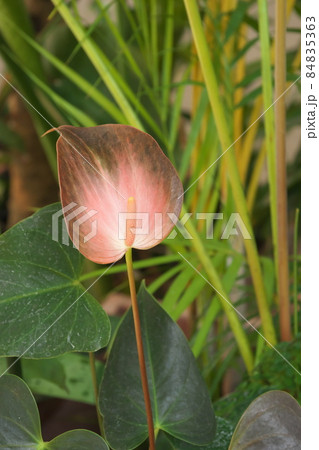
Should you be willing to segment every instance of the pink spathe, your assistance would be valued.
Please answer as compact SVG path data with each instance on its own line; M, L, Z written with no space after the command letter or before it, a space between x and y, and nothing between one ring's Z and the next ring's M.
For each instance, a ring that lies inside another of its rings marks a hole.
M84 256L97 263L109 263L119 260L129 248L146 249L156 246L170 233L174 225L167 213L179 216L183 200L183 187L176 171L157 143L150 135L130 126L109 124L86 128L69 126L62 126L58 128L60 135L57 145L59 179L62 205L66 208L71 202L86 208L82 215L93 210L97 212L87 219L76 216L71 220L65 219L70 237ZM79 218L81 225L74 226ZM74 240L74 232L78 232L78 236ZM94 221L96 232L92 233Z

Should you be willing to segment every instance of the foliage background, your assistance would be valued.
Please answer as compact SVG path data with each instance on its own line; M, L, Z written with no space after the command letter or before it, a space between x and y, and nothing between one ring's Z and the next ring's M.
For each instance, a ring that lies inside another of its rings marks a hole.
M204 32L219 89L214 90L203 74L193 37L200 30L192 30L182 1L166 1L62 2L16 1L0 1L1 54L5 65L2 72L12 87L2 78L0 98L1 155L1 228L5 230L37 209L58 200L55 154L55 137L38 138L48 128L66 123L81 126L109 123L127 123L144 129L156 138L177 169L186 189L225 151L225 136L235 143L229 151L233 156L223 156L185 195L185 212L222 212L227 217L241 209L249 213L257 254L252 246L245 249L243 239L235 236L230 240L220 240L224 224L220 221L215 222L214 239L206 240L204 222L188 220L187 227L195 239L186 241L181 235L152 250L134 254L137 279L145 279L150 290L185 331L216 407L216 412L234 426L243 409L260 393L270 388L285 389L299 400L299 378L279 356L270 351L257 334L239 320L231 317L212 289L177 252L181 253L260 330L269 330L267 337L275 346L281 339L278 260L276 255L281 244L276 227L277 203L275 154L276 118L272 107L260 120L259 115L275 100L275 1L199 1ZM280 343L278 349L299 369L299 286L299 230L296 210L300 208L300 104L298 79L300 67L300 1L287 1L287 63L286 88L295 83L286 95L288 228L289 254L286 262L289 272L289 316L292 332L289 342ZM114 325L129 304L124 264L118 264L93 288L92 293L110 314ZM80 398L73 388L63 389L59 374L62 366L66 382L72 360L56 361L59 368L50 371L51 380L29 378L33 391L41 395L92 402L92 397ZM87 261L82 279L85 285L102 271ZM222 106L222 117L213 111L219 101ZM238 202L235 197L241 183L243 196ZM82 383L88 362L81 356L84 365ZM29 106L14 89L18 90L33 107ZM278 338L272 339L271 322ZM262 282L254 278L260 269ZM237 186L234 171L239 173Z

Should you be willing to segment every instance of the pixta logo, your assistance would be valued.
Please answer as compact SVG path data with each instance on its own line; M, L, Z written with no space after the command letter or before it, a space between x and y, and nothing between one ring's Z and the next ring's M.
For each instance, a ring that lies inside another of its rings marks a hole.
M194 239L185 225L190 218L196 221L205 221L206 229L205 237L209 240L214 238L214 224L216 220L223 220L223 227L221 231L220 239L226 240L233 236L237 236L242 235L243 239L250 240L251 236L246 226L239 213L233 213L228 217L224 217L224 213L195 213L197 214L188 213L184 214L180 219L173 213L167 213L167 215L176 228L169 235L166 239L175 239L179 232L185 239ZM150 225L152 223L155 229L155 239L163 240L163 217L162 213L155 213L151 215L148 213L130 213L124 212L119 214L119 239L126 240L128 229L136 236L149 235Z
M79 248L80 240L80 230L81 226L97 214L99 212L95 210L87 210L88 208L84 206L79 206L77 203L73 202L54 213L52 217L52 239L55 241L60 242L64 245L68 246L70 242L69 235L67 229L72 230L72 239L74 247ZM91 229L86 235L82 236L84 244L91 239L97 234L97 219L92 221L90 221ZM59 240L59 225L62 221L62 241ZM64 221L59 219L64 216ZM72 227L68 226L72 223Z

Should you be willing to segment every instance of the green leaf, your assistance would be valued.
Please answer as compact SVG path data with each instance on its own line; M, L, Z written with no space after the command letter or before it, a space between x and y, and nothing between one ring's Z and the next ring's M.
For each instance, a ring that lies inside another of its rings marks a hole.
M196 449L201 450L227 450L230 441L232 436L233 427L230 422L220 417L216 416L216 426L217 424L216 436L214 440L211 444L202 446L196 446ZM158 436L156 443L156 450L194 450L194 446L166 434L161 431Z
M21 58L21 63L22 67L27 67L43 80L44 80L44 75L40 57L34 50L34 49L25 44L24 41L14 28L18 28L24 31L24 33L30 37L34 35L34 31L32 26L30 14L29 16L26 6L23 0L17 0L14 2L8 2L4 0L0 0L0 12L1 18L0 31L4 39L15 54ZM11 26L14 22L15 27Z
M224 42L224 46L231 36L235 35L243 21L245 15L247 10L251 4L249 3L251 2L243 1L239 1L235 9L231 12L229 20L225 34Z
M217 416L216 417L216 421L217 425L216 436L211 447L212 450L224 450L228 449L228 446L232 436L233 428L232 424L228 421L221 417Z
M184 268L184 264L179 264L174 266L170 269L164 272L153 281L148 287L148 291L152 294L154 294L163 284L169 280Z
M194 445L202 445L211 443L215 433L215 418L207 390L185 337L180 329L149 293L143 283L140 288L138 295L145 355L155 429L163 432ZM147 424L138 361L132 314L130 309L122 321L113 343L101 386L100 397L100 408L103 415L107 439L111 447L130 449L135 448L147 438Z
M276 277L275 266L273 259L266 257L262 257L261 260L265 283L265 288L268 301L270 305L273 303L273 299L274 297L276 280L275 277Z
M236 53L233 57L231 64L234 65L238 62L238 60L242 58L248 51L258 40L258 38L254 38L246 43L246 44L240 51L236 51Z
M203 320L196 336L193 343L192 348L193 353L195 356L197 358L205 345L207 344L207 338L210 329L217 315L221 309L221 305L216 296L212 300L205 313ZM241 254L237 254L230 263L223 277L223 285L225 286L227 294L230 292L234 284L235 284L239 269L242 265L243 258Z
M50 442L44 443L42 439L40 421L39 415L36 403L27 385L19 378L13 375L5 375L0 378L0 402L1 406L0 415L0 448L8 449L12 448L29 450L33 449L64 450L86 450L92 447L96 450L108 450L108 447L101 437L92 432L84 430L74 430L63 434L54 439Z
M56 92L52 89L51 89L49 85L45 83L29 70L25 68L25 71L35 85L37 85L43 92L47 94L50 99L66 113L72 117L82 126L95 126L96 122L87 114L83 111L79 109Z
M35 401L27 385L20 379L13 375L5 375L0 378L0 402L1 406L0 413L0 447L9 448L23 446L29 448L37 448L37 443L42 441L39 415Z
M170 286L165 295L162 302L162 306L165 310L167 312L171 315L176 306L176 304L179 298L185 291L190 282L194 278L194 274L197 275L191 267L186 266L182 272L177 276Z
M262 353L259 364L256 367L251 377L251 382L267 385L272 387L273 389L286 391L292 395L297 401L301 402L301 377L299 372L301 371L301 344L300 335L299 335L292 341L278 343L275 349L279 351L279 354L269 348ZM285 361L289 361L296 370L292 370L292 367Z
M83 258L78 251L71 246L63 245L53 239L52 232L53 215L61 210L60 203L45 207L29 218L14 226L0 237L0 355L11 356L22 356L30 358L52 357L71 351L95 351L107 345L110 334L109 319L99 304L83 287L79 282ZM60 232L66 233L64 221L60 217Z
M23 378L28 384L32 391L32 388L27 380L31 380L36 385L42 382L40 381L51 383L61 389L67 391L66 381L66 377L63 365L58 358L54 358L47 360L32 360L26 359L21 361L23 365Z
M96 434L90 431L86 430L73 430L62 434L57 437L45 445L44 449L51 450L87 450L94 447L94 450L108 450L108 446L102 438Z
M80 42L83 49L86 53L107 87L129 123L133 126L140 128L142 128L142 126L132 107L120 86L119 85L119 80L114 75L114 73L119 74L111 64L98 45L93 41L91 37L86 35L86 31L71 13L66 4L62 3L57 0L53 0L53 3L65 22L76 38Z
M182 314L190 305L200 293L207 284L205 280L201 277L197 276L195 271L195 276L187 287L184 292L171 315L174 320L177 320Z
M191 128L188 137L187 144L183 152L183 155L179 170L179 174L182 180L184 180L190 165L190 159L195 147L196 141L199 135L202 126L203 120L204 115L208 105L208 99L207 92L203 89L200 99L196 112L194 119L191 124Z
M45 360L37 360L23 359L22 363L23 377L33 393L48 396L60 398L93 404L95 403L94 392L92 383L89 359L86 355L75 353L69 353L53 359ZM101 380L104 367L103 363L97 360L96 367L98 381Z
M301 444L300 431L301 426L300 421L301 413L300 406L294 398L284 391L270 391L263 394L253 401L244 413L239 422L236 428L230 445L229 450L237 450L245 448L252 448L268 449L272 448L296 450L300 449Z
M257 98L262 92L262 90L261 86L260 86L255 89L254 89L246 95L245 96L239 103L235 105L235 108L241 108L247 105Z
M22 31L14 22L10 21L9 25L14 28L15 32L20 35L26 42L38 52L58 70L64 77L64 79L68 79L81 90L90 98L96 102L99 105L119 123L123 123L125 120L124 116L112 101L111 101L89 82L78 72L67 65L53 53L48 51L35 40ZM65 41L65 37L59 29L59 36L63 36ZM8 20L6 17L4 20ZM56 32L56 25L55 30Z

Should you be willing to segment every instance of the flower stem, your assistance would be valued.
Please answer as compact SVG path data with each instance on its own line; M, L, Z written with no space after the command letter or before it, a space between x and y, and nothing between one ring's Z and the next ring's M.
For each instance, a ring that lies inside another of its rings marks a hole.
M96 409L99 427L101 435L105 440L105 436L103 424L103 420L99 410L98 405L99 392L96 373L95 361L95 357L94 352L89 352L89 357L93 386L94 392Z
M126 253L126 261L129 284L132 303L132 307L136 339L138 355L144 399L147 418L148 429L149 439L149 446L150 450L155 450L155 440L153 420L150 397L147 376L144 353L140 321L137 298L136 293L135 282L133 270L132 255L132 250L130 247Z

